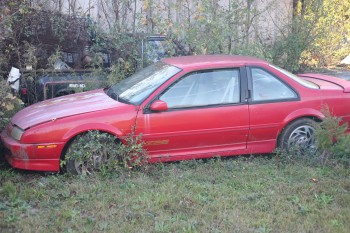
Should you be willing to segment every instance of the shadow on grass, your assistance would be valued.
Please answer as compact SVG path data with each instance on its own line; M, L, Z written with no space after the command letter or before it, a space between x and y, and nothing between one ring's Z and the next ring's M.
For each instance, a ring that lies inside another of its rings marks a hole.
M161 166L165 169L172 166L181 164L186 165L189 167L198 166L201 164L206 164L211 163L217 161L227 162L234 161L241 161L252 162L257 159L263 159L270 160L274 158L276 154L270 153L272 154L258 154L250 155L228 156L218 156L209 158L199 159L193 159L176 161L162 162L154 163L146 165L147 166L136 167L131 170L136 171L142 171L149 172L153 170L153 169L149 167L157 167ZM20 176L26 180L35 179L52 175L61 175L65 172L52 172L34 171L12 168L10 164L6 161L4 157L0 154L0 172L10 172Z

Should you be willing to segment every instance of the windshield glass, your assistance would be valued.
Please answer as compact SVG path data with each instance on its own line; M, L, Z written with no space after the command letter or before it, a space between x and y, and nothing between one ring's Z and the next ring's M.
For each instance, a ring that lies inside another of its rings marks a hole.
M313 89L319 89L319 86L314 83L311 82L301 78L293 74L288 71L276 66L269 64L272 67L277 70L286 75L290 78L297 82L305 87Z
M156 62L165 57L166 55L166 51L165 47L167 42L164 40L150 40L146 42L145 47L146 51L145 52L145 57L148 62Z
M134 104L139 104L143 102L148 96L162 84L182 69L178 68L162 62L158 62L146 68L141 70L133 75L114 85L109 89L107 93L113 98L123 102Z

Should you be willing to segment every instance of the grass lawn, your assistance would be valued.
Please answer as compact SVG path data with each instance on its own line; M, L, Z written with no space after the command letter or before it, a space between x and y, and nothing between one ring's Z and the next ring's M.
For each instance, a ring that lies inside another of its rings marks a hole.
M0 232L345 232L350 232L350 170L339 165L330 166L312 165L301 162L282 163L266 156L265 157L243 158L215 159L151 165L145 166L142 170L132 171L122 174L90 176L47 175L10 169L4 162L0 166Z

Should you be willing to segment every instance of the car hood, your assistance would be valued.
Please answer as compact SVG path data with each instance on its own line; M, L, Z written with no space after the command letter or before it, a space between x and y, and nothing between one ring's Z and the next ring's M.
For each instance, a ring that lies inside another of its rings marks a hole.
M103 89L98 90L70 95L65 96L48 100L38 103L32 105L18 112L11 120L12 124L24 129L46 122L51 121L62 118L79 114L96 111L119 107L124 104L114 100L105 94Z
M298 76L302 77L317 84L322 87L323 86L328 86L331 84L336 85L342 88L343 90L343 92L349 93L350 91L350 82L347 80L342 79L337 77L319 74L308 73L306 74L298 74ZM326 84L327 82L328 84L328 85Z

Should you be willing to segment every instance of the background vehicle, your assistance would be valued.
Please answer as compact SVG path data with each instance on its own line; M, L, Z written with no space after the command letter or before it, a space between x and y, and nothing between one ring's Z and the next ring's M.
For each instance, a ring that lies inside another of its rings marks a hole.
M138 36L130 35L130 41L126 42L126 46L131 49L123 52L117 50L111 49L109 53L102 53L100 54L103 58L104 73L99 73L92 69L74 69L52 70L44 70L24 71L20 79L20 87L19 94L23 102L27 104L32 104L43 100L84 91L100 88L107 86L107 75L109 71L109 66L119 59L130 59L133 64L133 72L139 69L141 69L167 56L167 46L169 43L166 36L158 35L151 36L139 35ZM80 53L73 54L65 52L63 62L68 65L72 66L81 60L85 60L88 53L87 52L85 57ZM130 50L134 50L135 52L132 59L129 56L131 55ZM89 63L85 65L89 67Z
M58 71L40 72L35 73L31 72L26 72L22 75L20 85L19 95L23 102L27 104L32 104L44 100L75 93L106 87L107 85L107 80L106 75L102 77L95 73L90 70L77 70L73 71L69 70L62 71Z

